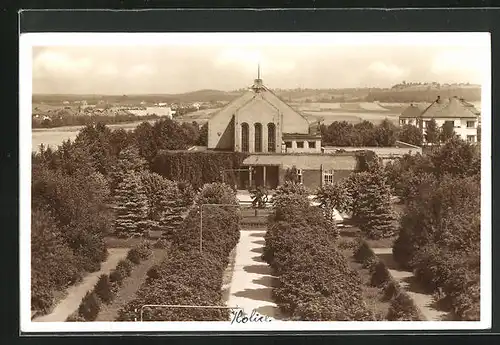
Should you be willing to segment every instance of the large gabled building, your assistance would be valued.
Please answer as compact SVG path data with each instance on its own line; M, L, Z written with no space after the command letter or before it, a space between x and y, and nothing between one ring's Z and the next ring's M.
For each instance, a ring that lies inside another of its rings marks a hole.
M448 99L442 99L439 97L433 102L427 106L412 104L402 112L399 118L399 124L402 126L406 124L414 125L420 128L424 136L424 144L427 125L434 118L438 127L442 127L445 123L451 123L456 134L460 136L463 140L473 143L477 142L480 113L473 105L457 97L453 97Z
M241 152L246 152L250 155L243 161L244 169L248 169L248 173L243 172L240 176L241 184L240 188L245 188L250 185L265 186L269 188L274 188L283 182L286 170L295 167L298 173L300 181L310 189L346 176L357 167L358 161L354 153L340 154L322 154L321 137L316 127L310 125L305 116L290 106L264 85L259 75L250 88L242 95L228 104L210 118L208 122L208 150L215 150Z

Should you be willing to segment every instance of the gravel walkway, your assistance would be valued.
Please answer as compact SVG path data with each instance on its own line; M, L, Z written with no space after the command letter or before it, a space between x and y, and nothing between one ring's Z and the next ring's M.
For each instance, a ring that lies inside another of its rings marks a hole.
M153 253L148 260L142 262L138 265L134 267L131 273L131 276L125 279L122 286L113 300L109 305L103 304L100 312L96 320L97 321L115 321L117 318L119 309L135 298L136 293L146 278L148 269L155 264L160 263L166 256L168 249L153 249Z
M261 258L262 251L265 243L264 236L266 232L266 228L253 230L245 229L243 225L240 234L241 236L236 248L236 255L234 269L231 283L229 291L229 297L228 306L241 307L245 313L251 314L253 310L262 315L268 316L274 319L280 319L279 310L272 297L272 287L274 278L271 274L271 269Z
M420 310L422 314L426 319L426 321L442 321L447 319L450 313L439 310L435 307L435 299L431 294L425 293L419 285L413 273L412 272L399 269L396 263L394 262L392 254L392 248L373 248L374 253L383 261L386 263L390 273L393 277L408 294L413 300L415 304Z
M106 261L101 264L101 269L97 272L87 274L79 284L72 286L67 289L67 296L57 304L51 313L38 317L33 320L35 322L62 322L66 321L67 317L74 313L78 308L83 298L87 292L93 289L101 274L109 274L111 270L113 270L121 259L125 258L128 252L129 248L110 248L108 251L108 257Z

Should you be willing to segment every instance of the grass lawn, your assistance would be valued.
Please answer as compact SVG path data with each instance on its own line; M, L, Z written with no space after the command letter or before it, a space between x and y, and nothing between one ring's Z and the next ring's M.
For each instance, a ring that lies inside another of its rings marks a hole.
M131 248L137 245L143 241L149 241L153 243L157 240L152 240L140 238L120 238L112 236L109 236L105 238L105 240L107 248Z

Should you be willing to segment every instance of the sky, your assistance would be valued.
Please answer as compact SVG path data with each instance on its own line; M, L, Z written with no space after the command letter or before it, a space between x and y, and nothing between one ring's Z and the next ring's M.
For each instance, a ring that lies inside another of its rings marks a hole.
M142 39L138 36L108 41L101 39L87 39L57 42L38 40L32 51L32 93L93 94L165 94L180 93L204 89L213 89L230 91L250 86L257 75L257 67L260 63L261 75L265 85L271 88L322 88L389 87L402 81L411 82L468 83L481 84L484 79L484 67L489 61L489 48L466 39L443 39L438 42L427 36L414 44L409 44L413 38L409 36L407 40L375 39L356 40L354 45L349 39L337 39L333 36L308 36L301 41L301 35L276 36L257 34L252 36L210 39L197 38L193 40L185 39Z

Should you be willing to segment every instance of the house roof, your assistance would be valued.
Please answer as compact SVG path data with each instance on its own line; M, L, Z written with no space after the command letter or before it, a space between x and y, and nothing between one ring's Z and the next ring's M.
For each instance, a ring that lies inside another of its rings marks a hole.
M428 118L477 118L478 111L470 104L456 97L453 97L448 99L438 99L432 103L422 111L420 106L411 105L401 113L400 118L415 118L419 117Z
M243 161L243 165L255 165L274 166L278 165L284 168L292 168L294 165L297 169L314 170L347 170L351 171L357 169L358 160L354 154L342 154L338 155L330 154L306 154L302 153L294 154L286 153L288 154L255 154L248 157Z
M424 112L427 107L426 105L422 104L412 104L404 110L400 116L400 118L414 118L418 117Z
M228 111L233 112L238 109L242 107L256 97L259 96L273 107L279 111L279 112L284 113L291 110L298 114L302 117L308 122L306 116L296 109L292 107L287 103L280 99L274 92L269 89L263 84L261 79L256 79L251 87L249 87L247 91L240 96L230 102L225 106L212 114L211 114L210 118L214 117L220 113Z

